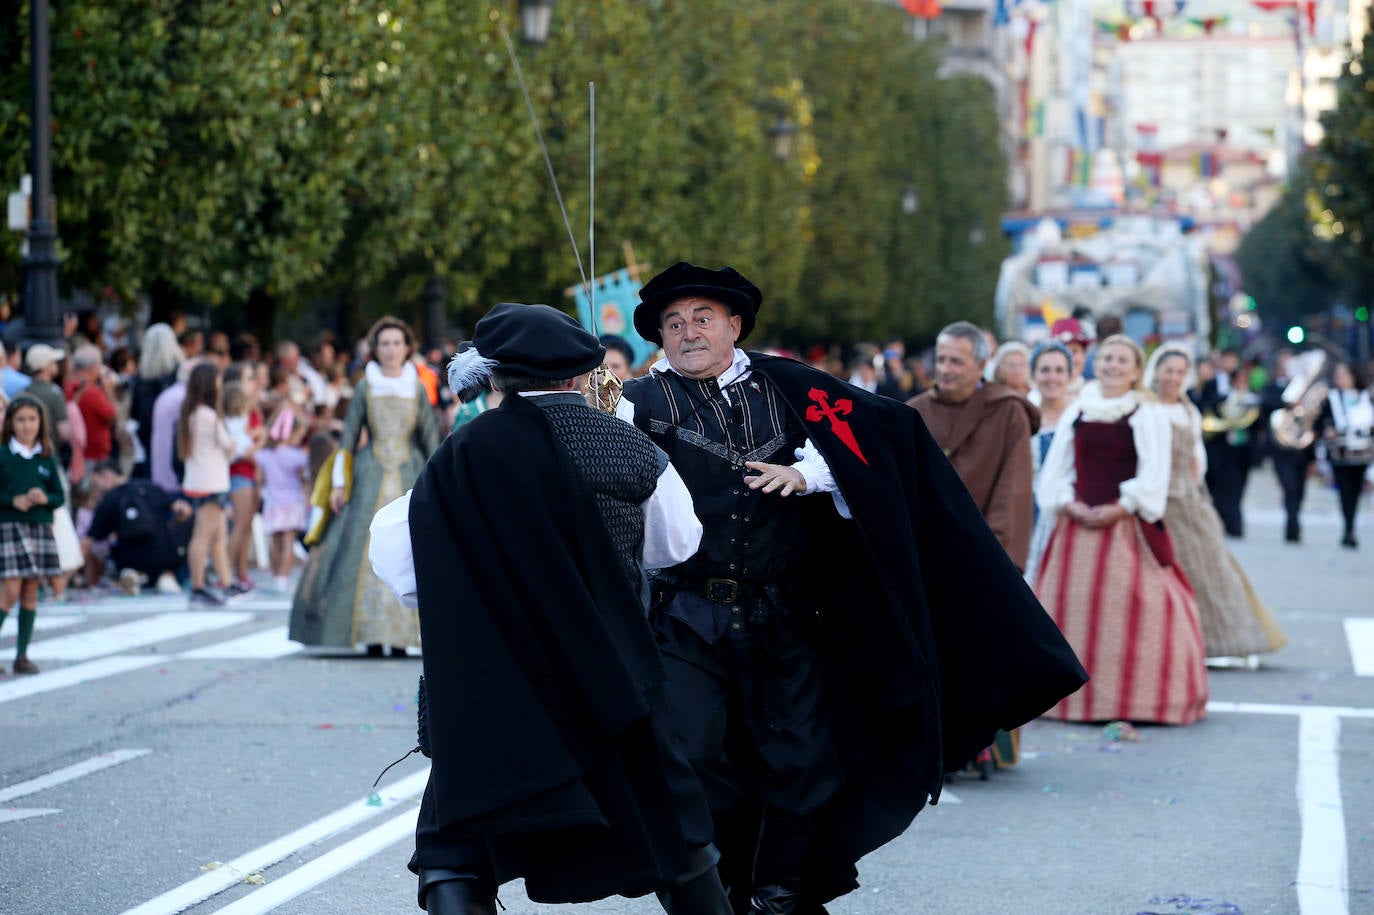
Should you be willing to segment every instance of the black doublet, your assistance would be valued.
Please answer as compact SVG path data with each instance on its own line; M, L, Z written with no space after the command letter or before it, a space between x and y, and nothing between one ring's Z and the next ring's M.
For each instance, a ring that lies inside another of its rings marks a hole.
M777 581L793 570L805 546L800 500L750 489L744 482L747 462L792 464L806 436L787 410L775 387L758 374L721 388L714 379L692 380L672 372L661 372L627 383L624 396L635 405L635 422L667 455L693 495L694 509L703 526L703 539L696 555L673 571L684 578L718 577L747 582Z
M566 449L573 463L591 490L616 550L633 585L638 589L644 589L642 562L644 538L644 514L642 505L655 491L658 479L668 464L667 455L634 429L616 418L589 408L584 396L575 392L566 394L546 394L531 399L543 409L555 435Z

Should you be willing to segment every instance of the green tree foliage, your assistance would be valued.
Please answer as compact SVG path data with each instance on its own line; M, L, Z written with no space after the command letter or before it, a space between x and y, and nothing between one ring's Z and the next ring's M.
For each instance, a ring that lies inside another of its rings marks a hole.
M335 4L233 0L73 0L54 9L52 34L55 179L65 287L112 288L195 309L209 305L268 325L279 314L311 314L320 303L342 303L357 321L384 310L412 311L427 280L443 279L453 316L469 322L494 300L562 300L578 273L494 15L518 30L515 0L348 0ZM901 11L847 0L785 0L759 5L720 0L565 0L556 7L550 43L518 51L579 243L586 257L589 81L597 83L597 272L619 266L622 239L658 268L678 259L739 266L765 289L762 333L793 342L829 337L926 336L955 316L986 320L1003 244L996 225L1006 198L992 91L974 80L936 78L937 49L911 40ZM0 159L9 185L27 168L27 4L11 3L0 25L0 104ZM796 154L783 163L772 156L768 128L782 115L798 127ZM18 238L0 238L0 287L15 288ZM912 184L920 196L916 214L901 212L901 193Z
M1346 63L1336 83L1336 107L1322 116L1325 133L1312 163L1315 192L1310 199L1318 231L1347 248L1360 260L1374 269L1374 42L1365 41L1359 54Z

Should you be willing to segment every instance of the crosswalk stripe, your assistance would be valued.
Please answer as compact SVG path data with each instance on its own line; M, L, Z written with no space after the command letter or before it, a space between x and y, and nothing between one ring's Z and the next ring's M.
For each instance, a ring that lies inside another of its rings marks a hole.
M181 611L162 614L96 630L34 642L28 654L37 661L50 660L82 661L156 644L215 629L224 628L253 620L252 613L233 611Z
M240 882L245 875L260 871L283 860L299 850L350 828L415 797L423 792L429 776L429 766L378 791L380 804L371 805L364 799L359 800L282 837L249 852L128 911L123 915L174 915ZM414 826L414 814L408 814L412 831Z
M411 808L400 815L334 849L218 911L222 915L259 915L270 911L376 854L389 846L414 835L419 808Z
M1297 793L1301 817L1301 836L1296 884L1300 915L1348 915L1348 860L1339 773L1340 717L1329 713L1307 712L1299 716L1299 761Z
M150 749L118 749L51 772L47 774L0 790L0 804L48 789L122 763L149 755L154 751Z
M55 808L0 808L0 824L60 813L61 809Z
M229 659L273 659L301 652L304 646L287 638L288 627L281 625L245 636L181 653L176 657L184 659Z
M42 631L69 628L87 621L80 615L60 616L44 615L40 614L35 620L35 631ZM17 637L17 615L11 614L4 624L0 626L0 638Z
M26 676L0 684L0 703L27 697L68 687L166 662L169 658L159 655L118 655L47 671L35 676Z
M1374 618L1346 618L1344 622L1345 632L1355 674L1364 677L1374 676Z

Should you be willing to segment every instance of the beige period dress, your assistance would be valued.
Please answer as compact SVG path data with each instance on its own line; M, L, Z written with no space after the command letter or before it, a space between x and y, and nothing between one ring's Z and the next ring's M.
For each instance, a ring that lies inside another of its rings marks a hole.
M1181 403L1165 406L1172 430L1172 470L1164 520L1174 543L1176 559L1195 590L1207 657L1243 656L1274 651L1286 645L1287 637L1255 593L1241 567L1226 545L1222 523L1203 484L1197 481L1201 467L1194 462L1206 459L1201 446L1201 419L1193 405Z
M352 455L352 478L348 503L330 522L320 543L313 549L294 597L289 630L289 638L311 646L350 647L358 643L402 647L420 645L417 610L405 607L373 573L368 560L369 526L375 512L410 488L441 440L438 425L426 394L410 364L400 379L385 378L372 362L366 378L357 386L346 417L340 448ZM362 429L368 430L369 443L358 447Z

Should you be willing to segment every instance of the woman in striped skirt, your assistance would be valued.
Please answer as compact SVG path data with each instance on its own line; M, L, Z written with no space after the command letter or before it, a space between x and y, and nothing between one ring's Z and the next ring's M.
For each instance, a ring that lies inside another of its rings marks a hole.
M1090 673L1091 681L1048 713L1049 717L1073 721L1127 720L1185 725L1204 716L1208 691L1204 651L1196 598L1188 580L1173 561L1171 540L1162 522L1167 500L1171 460L1171 432L1167 418L1141 386L1145 365L1144 354L1133 340L1119 334L1101 342L1095 364L1097 378L1061 416L1036 489L1041 510L1056 513L1057 520L1037 575L1036 592Z

